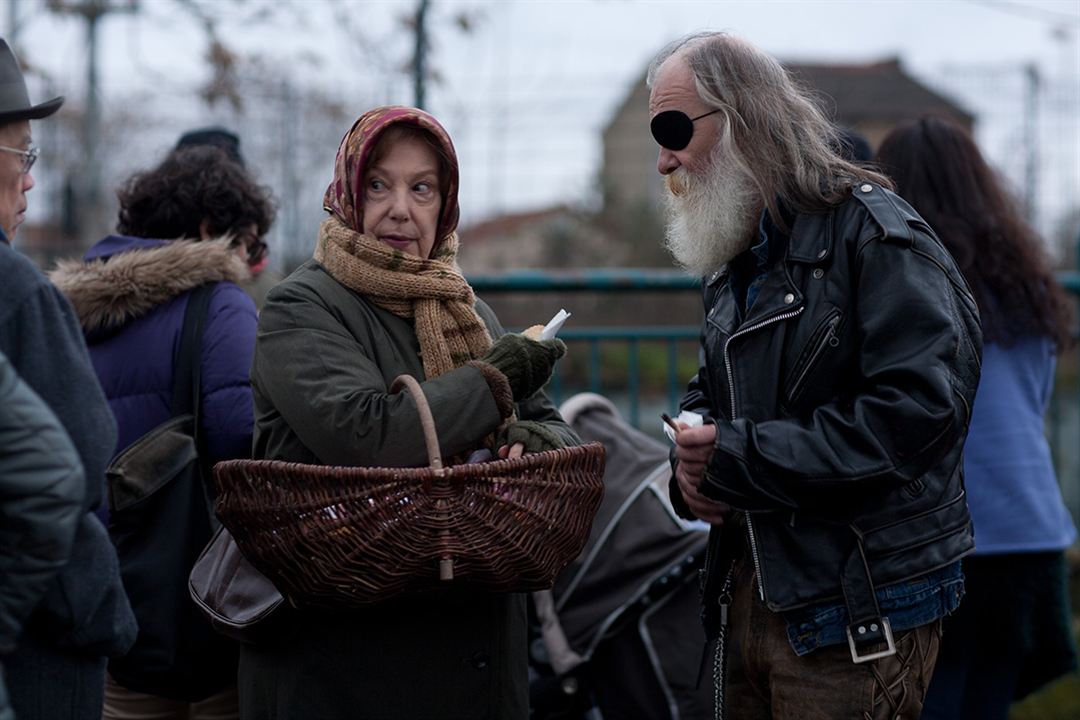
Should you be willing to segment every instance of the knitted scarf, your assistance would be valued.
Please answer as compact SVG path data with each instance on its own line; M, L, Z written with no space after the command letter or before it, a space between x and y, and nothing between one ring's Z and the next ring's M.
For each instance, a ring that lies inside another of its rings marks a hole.
M482 356L493 343L486 327L474 309L474 293L456 265L458 242L456 234L451 234L439 246L431 259L422 259L391 247L370 236L353 231L334 215L322 222L314 257L336 281L366 297L380 307L402 318L413 319L426 377L434 378Z

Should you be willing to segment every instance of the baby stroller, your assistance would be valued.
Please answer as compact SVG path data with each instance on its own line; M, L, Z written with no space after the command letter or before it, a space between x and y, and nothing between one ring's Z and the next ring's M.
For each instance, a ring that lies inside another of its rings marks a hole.
M668 500L668 447L627 424L610 401L590 392L570 397L561 407L563 417L585 441L602 441L606 449L605 494L584 550L559 578L552 590L534 594L530 665L531 717L535 720L693 720L712 717L712 689L708 678L695 688L704 639L699 620L698 570L703 562L709 529L701 523L687 523L676 516Z

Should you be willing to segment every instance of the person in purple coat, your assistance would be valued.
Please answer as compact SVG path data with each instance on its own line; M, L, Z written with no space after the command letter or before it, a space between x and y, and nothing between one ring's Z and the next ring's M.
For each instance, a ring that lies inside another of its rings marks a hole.
M102 239L79 261L61 262L51 279L70 299L85 333L93 365L118 425L117 453L172 416L171 406L177 349L187 303L194 288L214 283L206 318L200 360L202 405L201 426L209 462L250 457L253 420L252 399L249 378L257 321L255 305L237 284L249 278L248 254L263 247L262 239L274 220L274 206L267 190L260 186L219 148L201 146L174 150L155 168L132 176L120 190L118 233ZM196 704L156 697L121 685L107 677L104 718L235 717L237 713L234 674L217 693Z

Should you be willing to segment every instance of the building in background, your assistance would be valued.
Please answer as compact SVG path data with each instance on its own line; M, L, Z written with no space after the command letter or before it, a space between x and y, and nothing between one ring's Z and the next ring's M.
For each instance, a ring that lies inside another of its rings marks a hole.
M602 159L598 174L603 194L602 210L595 213L576 211L564 205L533 211L497 216L463 229L462 265L467 272L487 272L526 267L648 266L671 267L670 257L659 247L663 229L659 211L663 179L656 170L657 147L648 130L648 90L644 70L613 114L602 134ZM897 58L869 64L787 64L789 70L808 87L836 123L862 133L874 147L896 125L929 113L950 116L970 130L974 124L974 115L905 72Z

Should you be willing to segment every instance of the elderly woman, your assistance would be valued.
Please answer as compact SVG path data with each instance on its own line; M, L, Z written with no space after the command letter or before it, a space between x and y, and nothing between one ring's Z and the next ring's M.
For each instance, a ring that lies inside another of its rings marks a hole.
M462 457L496 436L495 449L503 456L567 446L579 442L540 390L565 349L560 341L537 341L505 332L488 306L477 299L457 267L458 171L454 148L445 130L431 115L412 108L382 107L362 115L341 142L324 204L331 216L320 227L315 256L270 292L261 314L251 377L255 400L255 457L308 463L357 466L423 466L428 463L419 418L411 397L387 392L395 377L406 372L419 380L432 409L444 457ZM240 677L242 718L486 718L501 720L527 717L526 603L523 595L483 593L461 588L403 597L349 612L297 611L276 641L242 647Z
M268 193L219 148L195 147L173 151L154 168L133 175L119 191L119 231L95 244L80 261L62 262L52 277L73 303L85 333L94 367L118 426L117 454L172 417L174 384L181 361L177 354L186 309L196 287L211 286L200 352L201 434L205 463L250 456L253 417L249 373L257 320L254 304L237 285L250 277L249 262L266 251L261 239L273 222L274 208ZM202 641L188 631L202 623L184 590L186 577L178 578L175 597L162 598L156 569L125 561L125 547L119 549L125 585L140 626L135 648L125 657L111 661L105 691L104 720L124 718L226 718L238 716L235 650L205 627ZM161 545L183 542L183 538L161 537Z

